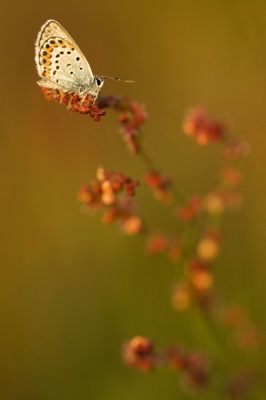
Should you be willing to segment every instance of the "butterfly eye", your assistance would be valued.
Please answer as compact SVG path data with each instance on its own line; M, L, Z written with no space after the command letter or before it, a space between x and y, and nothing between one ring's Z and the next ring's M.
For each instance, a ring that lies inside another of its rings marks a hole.
M100 87L102 84L103 83L101 79L97 77L96 79L95 79L98 86Z

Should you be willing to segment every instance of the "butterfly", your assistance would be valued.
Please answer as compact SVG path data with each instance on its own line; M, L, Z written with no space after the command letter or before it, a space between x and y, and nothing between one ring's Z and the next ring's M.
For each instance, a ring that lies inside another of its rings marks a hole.
M93 96L95 101L107 77L94 75L86 58L76 43L62 26L56 20L48 20L41 28L38 34L35 45L35 58L38 75L42 78L37 83L42 87L52 89L56 89L64 93L72 93L78 95L82 100L88 95ZM120 81L129 82L135 82L110 76L109 78Z

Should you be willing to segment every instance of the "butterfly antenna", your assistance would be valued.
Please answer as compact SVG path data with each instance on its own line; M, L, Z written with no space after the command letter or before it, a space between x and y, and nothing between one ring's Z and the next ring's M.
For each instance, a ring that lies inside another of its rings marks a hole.
M108 78L118 81L120 81L128 83L134 83L136 82L132 80L128 80L116 77L110 76Z
M108 77L114 80L120 81L128 83L134 83L136 82L132 80L128 80L116 77L110 76Z

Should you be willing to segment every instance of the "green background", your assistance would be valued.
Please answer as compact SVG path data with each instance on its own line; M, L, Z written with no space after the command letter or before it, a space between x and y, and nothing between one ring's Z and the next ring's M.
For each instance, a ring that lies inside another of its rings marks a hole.
M149 117L144 127L146 147L158 165L190 193L203 193L216 183L216 150L201 149L183 135L181 125L185 110L191 106L200 104L208 107L212 115L226 122L232 134L249 142L253 151L245 164L244 203L241 210L226 217L225 232L226 241L216 266L217 286L227 302L245 305L255 321L265 329L266 239L266 167L266 1L206 1L106 1L28 1L2 2L1 9L1 183L0 187L2 232L0 291L1 330L0 399L44 400L123 399L154 400L180 398L178 374L163 370L148 375L125 369L121 361L121 343L137 334L153 338L161 349L172 343L181 344L188 348L208 348L208 344L201 339L196 323L173 311L170 304L170 292L174 279L173 267L162 258L151 259L144 255L142 239L125 236L114 227L104 227L97 216L92 218L81 213L76 195L81 186L89 181L99 166L129 175L137 179L141 178L144 170L138 159L129 155L117 131L117 116L111 111L97 124L89 116L73 115L68 117L65 108L45 100L38 87L34 59L34 43L41 25L48 19L57 19L76 41L90 62L93 72L100 75L112 75L136 80L134 85L107 80L102 90L104 94L128 95L146 105ZM165 209L154 202L146 189L139 188L139 210L151 226L174 229L174 222ZM262 366L265 362L265 349L260 352ZM250 358L248 354L241 362L244 367ZM266 397L258 392L252 399ZM221 398L214 392L210 398Z

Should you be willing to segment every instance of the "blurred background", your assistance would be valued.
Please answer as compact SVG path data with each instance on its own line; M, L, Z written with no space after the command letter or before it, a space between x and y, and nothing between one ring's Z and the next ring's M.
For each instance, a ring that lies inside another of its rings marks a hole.
M0 338L1 350L0 399L73 400L93 399L126 400L172 399L180 392L177 373L165 371L143 374L126 369L121 362L121 343L137 334L153 338L161 349L171 343L181 344L188 348L204 348L196 329L170 307L170 293L174 278L172 267L162 259L151 259L144 255L142 239L124 236L115 226L107 227L101 224L97 215L92 218L81 213L76 196L79 189L90 180L99 166L140 179L143 174L143 167L137 158L130 156L117 131L117 115L109 110L98 124L88 116L74 115L68 116L65 107L46 101L36 83L38 79L34 59L34 44L40 27L48 19L59 20L84 52L95 74L116 76L137 81L134 85L107 80L102 90L103 94L127 95L146 105L149 117L144 127L146 147L159 167L190 193L202 193L216 183L216 152L200 148L182 134L181 125L185 111L189 106L205 105L214 117L225 121L232 134L249 142L253 150L245 165L244 203L241 211L227 215L225 227L226 239L221 256L217 263L217 285L227 301L246 306L255 322L266 328L265 306L266 264L266 155L266 1L233 0L220 2L208 0L133 2L119 0L85 1L52 1L26 0L18 3L6 2L2 4L1 111L1 174L2 250L0 302L1 322ZM139 189L140 212L153 227L172 228L174 223L143 187ZM261 353L261 365L265 364L265 349Z

